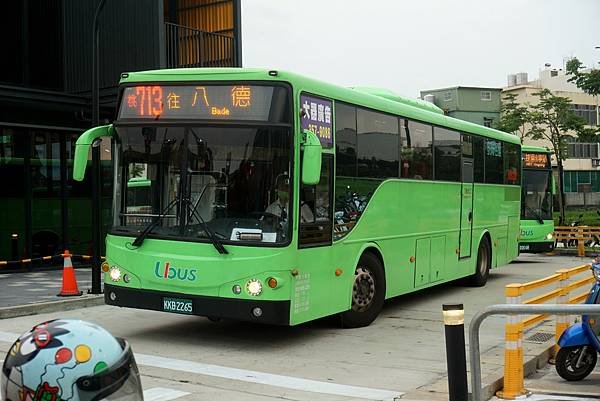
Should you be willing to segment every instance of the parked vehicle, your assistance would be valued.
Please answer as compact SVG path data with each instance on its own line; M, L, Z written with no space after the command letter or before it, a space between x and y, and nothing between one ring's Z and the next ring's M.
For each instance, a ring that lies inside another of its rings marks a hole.
M576 323L568 328L561 336L558 343L560 347L556 357L555 364L557 373L564 379L570 381L578 381L583 379L589 375L594 369L596 365L598 353L600 350L600 316L583 315L580 322ZM592 270L596 281L592 287L586 300L587 304L600 304L600 256L592 262Z

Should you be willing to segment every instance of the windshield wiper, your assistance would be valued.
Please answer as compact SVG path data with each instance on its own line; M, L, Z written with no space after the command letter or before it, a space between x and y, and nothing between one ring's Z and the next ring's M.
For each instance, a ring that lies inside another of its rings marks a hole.
M544 224L544 221L542 217L541 213L537 212L539 211L535 209L530 207L526 207L534 216L540 224Z
M229 253L223 245L217 238L214 232L210 228L206 222L197 211L190 199L183 200L190 206L187 207L192 207L191 212L192 216L197 218L200 223L202 224L203 228L211 242L217 251L221 254L227 254Z
M135 247L141 246L144 240L147 236L158 224L177 203L179 201L179 197L176 197L160 212L158 217L147 226L134 240L131 245Z

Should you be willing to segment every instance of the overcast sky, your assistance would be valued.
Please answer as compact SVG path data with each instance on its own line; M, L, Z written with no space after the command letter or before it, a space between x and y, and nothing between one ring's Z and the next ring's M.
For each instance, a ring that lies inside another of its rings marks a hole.
M527 71L530 80L536 78L546 62L562 69L564 58L575 55L587 65L599 65L600 51L594 47L600 45L600 0L397 0L242 0L243 67L259 67L288 70L344 86L374 86L387 88L405 96L416 97L421 90L461 85L499 87L506 86L506 74Z

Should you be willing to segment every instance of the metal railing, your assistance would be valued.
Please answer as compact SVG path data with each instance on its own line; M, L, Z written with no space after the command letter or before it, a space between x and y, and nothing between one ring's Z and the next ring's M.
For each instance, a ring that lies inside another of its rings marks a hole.
M167 22L165 22L166 54L166 63L167 68L208 67L231 67L236 66L236 53L235 38L226 35L208 32Z
M600 227L594 226L556 226L554 229L554 238L557 243L561 242L565 248L572 247L576 247L578 251L578 256L583 257L585 256L585 246L587 241L596 242L600 241Z
M584 293L573 295L574 291L580 288L595 283L595 278L590 272L590 265L586 264L572 268L559 270L553 275L533 281L525 283L505 285L506 304L524 304L528 305L541 304L551 300L556 300L558 304L573 304L580 303L585 300L588 294L587 287ZM527 317L521 316L508 316L505 328L505 351L504 388L498 397L512 399L524 393L523 356L523 335L525 330L547 319L550 315L542 314ZM555 326L555 337L557 344L560 337L569 325L568 318L564 316L557 316ZM542 289L548 292L523 300L523 296L532 291ZM574 281L573 277L587 272L589 276ZM557 286L548 291L548 286ZM554 352L559 350L555 345Z
M482 401L481 370L479 332L482 322L488 317L494 315L507 315L512 316L516 315L533 314L571 315L592 314L600 314L600 304L560 305L534 305L512 304L503 304L499 305L491 305L476 313L470 323L469 330L469 349L471 376L471 383L472 401Z

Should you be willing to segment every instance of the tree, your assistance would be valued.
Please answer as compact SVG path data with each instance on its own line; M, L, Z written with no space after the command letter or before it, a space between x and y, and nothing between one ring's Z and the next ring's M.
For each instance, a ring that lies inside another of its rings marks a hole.
M564 224L565 218L565 212L563 184L563 161L567 155L567 139L574 132L579 135L587 132L584 126L585 122L573 113L570 99L563 97L553 95L548 89L543 89L532 94L539 98L539 103L529 106L528 122L532 127L527 131L526 136L530 136L533 140L542 139L548 140L551 143L558 166L558 199L560 214L559 225Z
M587 72L582 72L583 66L581 62L576 58L571 58L566 65L566 71L567 75L571 75L573 76L567 80L570 82L574 82L576 86L589 95L596 96L600 95L600 70L596 69L593 69Z
M506 132L519 136L522 143L527 133L525 125L528 119L528 110L527 106L522 105L516 102L517 94L511 93L503 97L503 101L500 109L501 113L500 119L494 124L494 128Z

